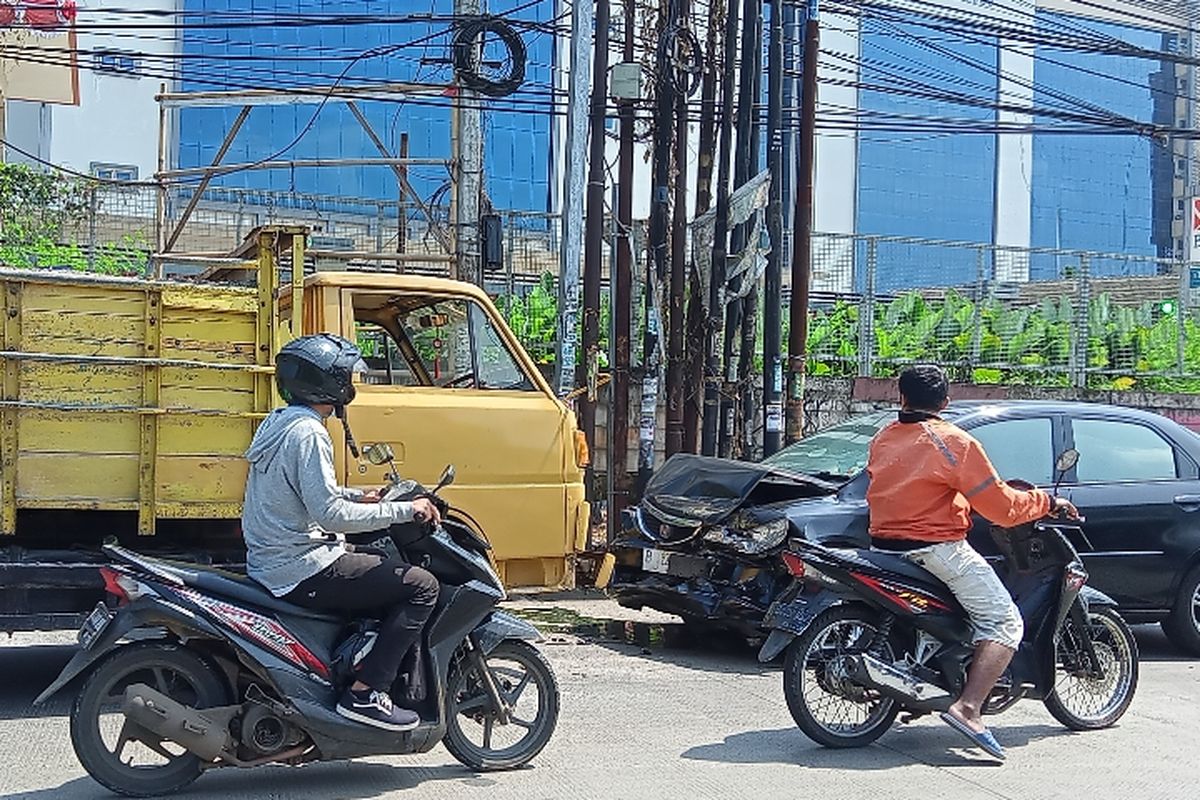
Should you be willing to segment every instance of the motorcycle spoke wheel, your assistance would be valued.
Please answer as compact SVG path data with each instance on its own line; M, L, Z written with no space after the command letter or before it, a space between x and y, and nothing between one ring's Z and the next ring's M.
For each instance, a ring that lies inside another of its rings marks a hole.
M549 740L556 726L559 704L559 694L556 680L548 664L537 650L524 642L507 641L500 644L487 657L487 664L508 711L508 720L502 723L478 672L464 659L452 674L447 696L447 730L445 744L455 758L468 767L479 770L510 769L525 764L537 755Z
M889 728L899 709L894 699L853 683L848 674L848 659L871 645L877 629L869 613L855 608L835 608L818 618L789 648L784 670L785 696L794 719L804 732L820 744L833 747L853 747L868 744ZM881 656L891 661L894 657L890 644L884 643Z
M1056 646L1055 687L1044 703L1053 716L1066 726L1076 730L1089 730L1111 726L1123 715L1132 700L1138 678L1138 654L1136 642L1124 621L1112 609L1100 608L1089 612L1088 626L1101 674L1097 676L1089 674L1087 656L1080 633L1071 619L1065 624Z

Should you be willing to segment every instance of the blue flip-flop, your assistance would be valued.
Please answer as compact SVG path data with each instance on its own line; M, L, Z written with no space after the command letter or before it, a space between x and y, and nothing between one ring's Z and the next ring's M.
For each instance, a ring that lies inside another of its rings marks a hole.
M990 731L986 729L981 732L974 731L964 722L949 712L943 712L939 715L944 722L970 740L974 744L998 760L1002 761L1006 759L1005 751Z

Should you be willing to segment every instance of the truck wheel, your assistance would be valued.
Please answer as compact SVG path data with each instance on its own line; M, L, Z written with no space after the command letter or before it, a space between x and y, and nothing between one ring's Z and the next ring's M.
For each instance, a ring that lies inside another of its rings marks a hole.
M1174 607L1169 617L1162 623L1162 627L1169 640L1178 648L1193 656L1200 656L1200 567L1196 567L1187 574L1182 582Z

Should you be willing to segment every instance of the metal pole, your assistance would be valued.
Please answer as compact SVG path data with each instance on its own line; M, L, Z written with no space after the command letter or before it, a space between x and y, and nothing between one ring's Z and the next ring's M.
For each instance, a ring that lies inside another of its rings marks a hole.
M687 219L687 174L689 157L688 98L685 92L677 92L675 112L674 156L675 172L674 201L671 237L670 295L668 317L667 401L666 453L668 457L683 450L684 442L684 386L685 350L684 335L687 270L686 261ZM679 0L677 18L686 19L689 13L688 0Z
M397 253L404 253L407 246L407 210L406 193L402 185L408 181L407 167L402 165L399 170L403 178L398 189L397 218ZM399 153L400 159L407 159L409 155L409 133L404 131L400 134Z
M658 302L669 277L670 254L668 248L671 198L670 194L671 158L676 108L674 84L669 72L674 66L666 62L667 48L659 46L657 58L656 104L654 126L654 141L650 239L652 278L647 281L645 297L647 322L643 343L642 409L639 429L638 494L643 490L653 469L662 343L661 316ZM661 27L660 38L680 19L678 2L671 2L667 23Z
M816 102L819 37L817 0L808 0L804 45L804 64L801 105L800 146L794 231L789 341L789 379L787 409L787 437L790 443L803 436L804 418L804 383L805 379L809 297L811 275Z
M706 455L715 455L717 451L720 383L722 375L721 354L723 348L722 329L726 275L727 243L729 204L730 157L732 153L734 68L737 62L737 41L739 10L736 0L730 0L727 12L725 35L720 124L720 151L722 155L718 171L711 277L709 289L709 322L706 339L705 355L708 360L705 376L704 412L702 434L702 452Z
M454 113L458 119L457 162L455 192L456 196L455 241L459 280L482 285L482 274L479 230L483 175L482 111L479 96L460 84L456 87ZM484 0L454 0L454 14L460 18L481 15L484 9Z
M599 342L600 292L604 230L605 165L609 14L609 0L596 0L594 58L590 129L590 159L588 179L585 237L583 332L583 346L582 373L579 377L579 385L588 387L579 404L581 429L585 432L590 452L595 450L596 392L599 364ZM592 481L588 479L586 487L590 496L593 490Z
M751 138L752 116L756 98L753 89L755 71L750 60L756 51L757 32L760 27L756 0L744 0L741 43L741 65L738 70L738 102L736 116L736 147L734 170L734 187L739 188L750 179ZM743 304L739 299L727 303L725 310L725 327L723 347L724 384L719 403L721 426L719 441L719 453L721 457L730 458L735 450L738 367L740 349L739 330L742 324ZM747 222L733 228L729 252L736 257L741 257L747 244L747 232L751 225ZM744 277L737 277L731 283L731 290L740 291Z
M757 330L759 295L759 281L757 274L743 276L742 281L751 280L750 288L741 302L741 342L738 375L738 383L741 392L740 429L740 458L753 459L756 391L753 381L757 343ZM752 104L757 109L762 93L763 64L762 55L763 34L761 23L764 9L762 0L754 0L754 19L759 22L755 26L753 39ZM759 113L755 111L751 116L747 180L753 178L760 170L761 130ZM757 213L746 225L745 247L758 251L759 241L750 239L757 222ZM751 269L757 269L757 263Z
M712 197L712 184L716 139L716 105L718 50L721 44L721 21L725 12L724 0L713 0L706 39L705 64L701 87L701 104L695 213L698 217L710 208ZM686 388L689 398L685 401L684 422L684 450L693 453L700 451L700 430L703 405L707 336L704 306L704 294L708 291L693 269L690 281L690 298L687 311L686 331L687 351Z
M795 184L797 166L795 162L796 152L796 131L794 110L797 91L797 58L801 33L798 24L797 7L794 2L784 2L783 15L784 32L782 105L785 110L782 139L782 158L781 189L784 241L789 244L794 236ZM781 254L783 270L789 269L792 261L792 251L785 247Z
M612 402L608 428L609 478L611 497L609 508L610 531L614 531L623 510L629 503L631 489L628 468L628 443L632 302L633 245L631 240L634 158L634 104L626 99L619 103L620 137L617 178L615 268L613 279L614 294L611 312L613 324L613 377L610 393ZM633 64L635 56L634 0L624 0L624 30L623 61Z
M556 375L555 386L560 397L568 394L573 389L576 354L576 323L579 312L579 285L582 239L588 116L588 97L591 79L589 54L592 37L593 9L590 2L577 2L572 7L570 50L569 96L567 115L567 147L562 208L563 243L560 262L558 340L556 356Z
M771 181L767 219L770 247L765 277L764 302L763 406L764 422L763 449L764 457L779 451L782 446L782 372L781 335L783 227L783 209L782 200L784 167L783 156L783 32L784 0L772 0L769 28L768 79L768 164L771 175Z
M1090 297L1090 257L1084 253L1080 258L1080 267L1078 279L1078 300L1079 306L1076 312L1076 329L1075 334L1074 361L1075 373L1073 377L1073 385L1079 388L1085 388L1087 381L1089 325Z

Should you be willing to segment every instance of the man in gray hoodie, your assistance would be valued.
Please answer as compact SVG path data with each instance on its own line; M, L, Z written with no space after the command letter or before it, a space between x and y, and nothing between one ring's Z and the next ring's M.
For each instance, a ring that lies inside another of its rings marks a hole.
M361 663L356 680L340 698L336 711L347 718L388 730L411 730L420 722L417 713L393 706L389 691L405 654L416 641L438 597L438 581L433 575L398 558L356 551L345 540L345 534L378 531L397 523L415 522L440 523L438 509L426 498L405 502L381 502L378 493L340 487L335 479L332 443L324 421L335 413L345 426L345 406L354 399L353 373L362 367L361 357L355 345L334 335L320 334L296 339L282 349L276 360L276 382L288 406L275 410L261 423L245 456L250 463L242 520L248 574L278 597L312 609L379 612L383 619L376 643ZM347 441L352 450L356 449L347 427Z

